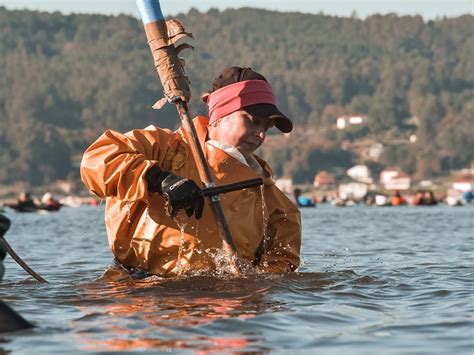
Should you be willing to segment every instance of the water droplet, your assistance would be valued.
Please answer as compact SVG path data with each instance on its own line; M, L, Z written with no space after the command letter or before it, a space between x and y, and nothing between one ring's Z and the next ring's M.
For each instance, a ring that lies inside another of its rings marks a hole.
M179 213L178 214L175 219L174 219L180 229L180 242L176 264L177 270L176 272L178 276L180 276L183 270L182 256L184 248L185 240L184 236L185 232L185 229L189 219L184 218L188 216L183 216L181 215L183 214Z
M268 243L267 227L268 221L267 209L266 205L264 191L264 185L261 185L260 188L262 203L262 209L263 229L263 254L267 253Z
M131 218L131 212L130 203L128 202L126 202L127 217L127 221L130 225L132 223Z

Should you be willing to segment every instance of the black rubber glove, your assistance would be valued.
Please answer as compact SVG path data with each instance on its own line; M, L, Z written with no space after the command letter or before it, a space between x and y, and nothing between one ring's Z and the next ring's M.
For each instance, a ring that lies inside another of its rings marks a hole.
M179 210L184 209L188 217L195 215L196 219L200 219L202 215L204 204L204 196L202 191L194 181L162 170L158 166L154 166L147 171L146 175L149 191L153 192L157 192L163 196L171 206L171 217L175 218Z

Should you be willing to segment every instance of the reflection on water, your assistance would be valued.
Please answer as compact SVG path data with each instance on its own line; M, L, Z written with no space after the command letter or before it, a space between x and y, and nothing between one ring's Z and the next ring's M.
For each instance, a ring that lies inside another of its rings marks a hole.
M38 327L33 330L6 335L0 341L0 352L30 353L69 353L73 351L169 351L206 353L237 352L313 352L317 348L323 353L377 353L391 349L391 353L472 353L473 313L473 208L452 209L440 206L430 209L417 208L383 209L360 207L338 209L321 207L303 211L304 238L303 243L303 263L300 272L291 274L251 275L241 278L201 276L168 279L152 278L113 283L102 281L99 277L111 261L102 220L103 211L92 208L68 209L53 215L10 215L14 223L6 238L22 257L51 283L39 285L8 259L6 281L0 288L0 296Z
M336 279L354 275L351 271L334 274L304 273L281 275L256 275L244 278L221 278L200 276L196 277L165 279L151 277L144 280L105 284L99 283L84 285L82 297L63 302L78 307L84 315L71 322L83 350L101 349L110 351L151 348L175 349L226 350L247 350L260 340L257 333L245 332L241 336L223 337L215 333L215 323L222 320L249 320L261 314L285 311L285 302L271 297L272 293L284 290L314 291L337 283ZM99 297L109 299L109 304L98 307L90 302ZM194 335L190 337L189 329L193 329Z

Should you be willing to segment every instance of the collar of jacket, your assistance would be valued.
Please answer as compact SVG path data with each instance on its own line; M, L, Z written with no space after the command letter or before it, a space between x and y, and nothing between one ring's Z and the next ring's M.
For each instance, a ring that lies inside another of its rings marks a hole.
M195 127L199 142L206 158L208 158L207 153L207 149L205 149L205 143L207 139L208 130L207 128L209 120L206 116L199 115L194 118L193 123ZM258 157L259 156L253 155L260 164L264 170L267 176L264 180L264 185L274 185L272 169L270 167L265 161ZM240 174L230 174L230 176L233 176L239 180L249 179L261 176L254 172L254 170L240 162L226 153L222 152L224 154L230 159L234 160L240 164L244 169L249 171L249 176L244 179Z

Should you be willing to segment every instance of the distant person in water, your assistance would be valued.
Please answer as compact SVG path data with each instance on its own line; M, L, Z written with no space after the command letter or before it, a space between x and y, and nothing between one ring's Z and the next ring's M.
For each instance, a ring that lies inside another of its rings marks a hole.
M473 200L473 192L471 191L465 191L464 193L463 191L462 199L465 205L466 204L471 204Z
M54 197L50 192L46 192L43 196L41 200L42 206L40 206L44 209L52 211L58 211L62 206L60 202L54 198Z
M294 191L294 196L297 206L302 207L315 207L315 203L312 199L302 196L301 193L302 193L300 189L298 188L297 187Z
M423 191L419 190L417 191L416 192L412 202L412 205L417 206L422 205L424 204L423 197Z
M437 202L432 191L430 190L426 191L425 191L423 195L423 205L431 206L433 205L437 205Z
M38 207L28 192L21 192L18 197L16 206L19 211L24 211L28 210L35 209Z
M399 190L395 190L392 195L390 199L390 202L391 206L397 206L406 205L407 203L406 199L402 196Z
M189 273L213 271L221 267L217 258L222 247L217 224L209 206L205 204L199 175L182 127L174 132L154 126L141 130L134 130L125 134L109 130L96 140L85 152L81 164L81 177L88 189L101 198L106 198L106 224L110 247L118 263L127 270L166 277ZM194 126L217 186L260 177L264 179L264 186L231 192L220 198L226 218L240 257L260 272L287 272L296 270L300 263L301 223L299 209L275 186L269 165L253 153L264 143L268 129L274 126L282 132L290 132L293 126L291 121L277 109L275 96L270 85L262 75L249 68L232 67L227 69L213 81L211 90L201 97L209 109L209 117L199 116L194 119ZM174 218L180 210L189 218L182 234Z

